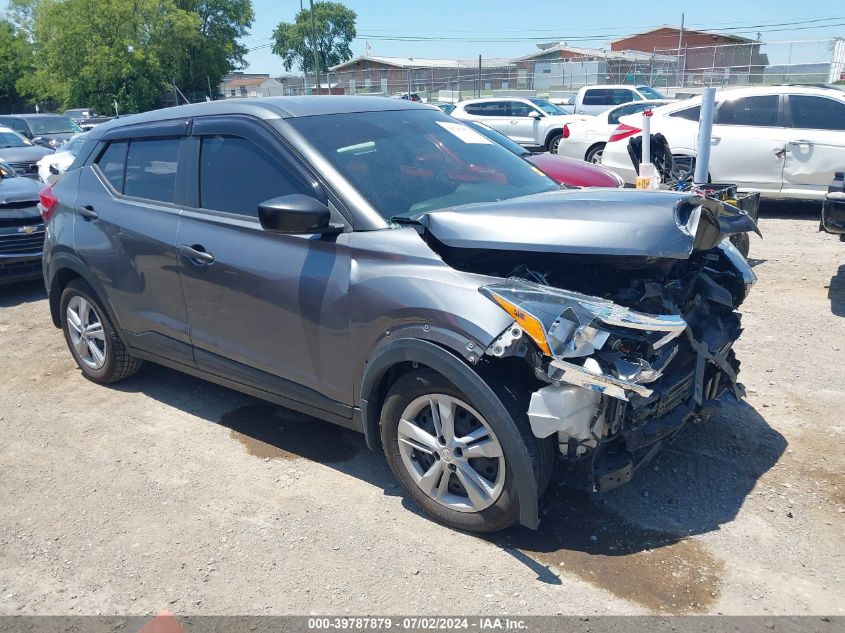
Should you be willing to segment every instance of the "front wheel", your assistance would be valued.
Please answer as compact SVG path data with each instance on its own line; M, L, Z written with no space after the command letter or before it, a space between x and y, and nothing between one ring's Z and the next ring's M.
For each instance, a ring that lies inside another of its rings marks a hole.
M500 442L495 423L484 418L464 394L442 376L430 370L420 370L406 375L397 381L386 397L381 416L381 438L387 460L393 474L411 498L437 521L454 528L476 532L493 532L509 527L518 519L519 507L515 481L508 459L508 450ZM528 453L536 460L539 440L531 436L528 441L535 442ZM551 468L548 454L543 455L544 468Z

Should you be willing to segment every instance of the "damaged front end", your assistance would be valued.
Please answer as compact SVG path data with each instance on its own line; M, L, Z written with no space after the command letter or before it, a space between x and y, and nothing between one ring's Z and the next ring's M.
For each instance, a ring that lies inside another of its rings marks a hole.
M523 357L533 374L528 415L533 433L540 438L555 436L563 459L587 464L593 490L603 492L623 484L689 421L705 419L719 411L719 400L726 393L739 400L745 391L737 379L739 364L731 347L742 332L738 309L756 279L746 260L726 238L744 219L733 218L719 226L719 204L691 204L689 199L682 201L687 214L677 222L679 232L690 236L687 255L639 256L594 255L566 252L566 246L554 254L484 249L453 248L432 234L428 238L444 259L457 268L498 276L506 280L481 287L479 291L510 314L514 323L487 348L487 358Z

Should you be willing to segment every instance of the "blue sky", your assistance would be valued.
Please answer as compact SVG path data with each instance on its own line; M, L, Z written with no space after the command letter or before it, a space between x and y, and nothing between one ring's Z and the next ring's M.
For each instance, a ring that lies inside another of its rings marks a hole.
M564 40L575 46L599 47L618 37L665 23L679 24L683 12L688 27L717 30L726 27L753 27L732 33L755 38L760 31L765 41L799 40L845 36L845 4L840 0L711 0L704 2L609 0L586 2L551 0L419 0L412 1L363 0L345 0L345 4L358 13L358 34L383 37L412 36L488 39L544 38L550 41ZM488 57L523 55L536 50L534 41L486 42L463 42L454 40L417 42L394 41L369 37L373 55L423 57L468 58L481 54ZM293 21L301 0L254 0L256 19L252 32L244 41L251 47L267 45L275 26L282 21ZM249 72L264 72L276 75L284 72L280 59L267 47L249 53ZM364 53L366 37L358 37L351 47L356 56ZM818 18L837 18L820 22L803 22Z
M733 33L754 38L760 33L764 41L802 40L845 36L845 4L840 0L711 0L704 2L653 0L649 3L632 0L597 0L590 2L551 0L345 0L345 4L357 12L359 37L352 45L354 55L364 54L367 39L375 55L456 58L518 56L537 50L533 41L466 42L461 39L501 39L517 40L527 38L550 41L564 40L574 46L599 47L618 37L665 23L678 25L684 12L687 27L715 30L731 28ZM281 60L270 51L269 43L274 28L280 21L292 21L302 2L308 7L308 0L253 0L256 16L252 31L243 41L253 50L248 54L249 72L262 72L277 75L284 72ZM438 41L398 41L382 38L416 36L450 38ZM0 0L0 9L5 9L7 0ZM773 64L787 61L772 59Z

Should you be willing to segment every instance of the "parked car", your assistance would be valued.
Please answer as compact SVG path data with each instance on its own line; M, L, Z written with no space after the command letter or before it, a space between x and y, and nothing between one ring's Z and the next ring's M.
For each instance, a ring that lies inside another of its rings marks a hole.
M77 108L65 110L62 115L80 125L84 121L91 118L95 118L100 116L96 111L91 108Z
M79 126L68 118L60 115L50 114L22 114L20 115L0 115L0 125L8 127L28 138L36 144L55 149L74 135L83 131Z
M574 110L575 114L597 115L614 106L641 100L661 100L666 98L663 94L651 87L644 85L635 86L625 85L596 85L583 87L579 90L575 98Z
M581 159L594 163L599 164L605 146L608 140L617 127L621 116L632 115L667 104L669 100L641 100L614 107L592 117L566 124L563 129L562 140L558 148L558 154L572 158Z
M735 182L741 191L760 191L763 197L823 200L835 172L845 170L845 93L832 89L789 86L773 86L729 90L717 93L713 127L709 171L711 182ZM701 99L697 98L654 109L650 131L664 135L676 161L694 165ZM628 152L630 138L641 135L641 116L623 117L602 154L602 165L620 175L629 183L635 183L636 172Z
M455 119L479 121L523 146L531 148L540 148L555 153L565 124L580 118L569 114L564 110L541 98L513 98L509 97L476 99L459 102L451 114Z
M44 238L44 224L38 205L41 186L30 178L20 177L12 166L6 163L0 162L0 284L4 284L38 278L42 275L41 261Z
M442 111L446 114L451 114L454 110L456 106L452 103L442 103L439 102L435 103L430 103Z
M0 160L13 168L18 176L36 179L38 178L38 162L42 157L52 155L53 150L33 143L27 138L7 127L0 127Z
M724 236L756 228L753 221L714 201L679 193L608 189L560 190L560 186L524 160L436 109L406 101L372 97L319 96L218 101L168 108L106 123L90 132L75 167L40 194L48 229L43 267L53 324L62 328L71 354L85 376L94 382L111 383L134 375L143 360L163 364L362 432L370 449L382 448L393 474L416 503L443 524L470 531L497 531L519 520L530 528L538 525L538 501L557 462L580 463L590 486L602 492L628 481L640 463L689 421L707 419L723 394L742 395L732 345L741 332L737 310L754 281L753 272Z
M83 147L87 133L81 133L73 137L63 145L56 152L46 155L37 162L37 169L38 177L43 183L48 184L54 181L72 165L79 150Z
M820 229L831 234L835 234L840 236L840 240L845 241L845 172L837 172L833 181L830 186L822 207Z
M462 122L492 141L501 145L510 151L526 160L549 176L557 182L568 187L611 187L616 188L625 187L624 181L617 175L599 166L583 161L546 153L541 154L533 153L501 134L479 122L466 120Z

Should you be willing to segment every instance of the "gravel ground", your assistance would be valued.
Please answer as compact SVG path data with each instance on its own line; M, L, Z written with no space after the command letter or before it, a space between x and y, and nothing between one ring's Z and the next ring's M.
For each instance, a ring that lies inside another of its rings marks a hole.
M602 497L583 496L557 485L544 499L540 532L517 528L488 540L458 533L431 523L400 497L381 456L368 451L359 435L150 364L135 378L109 389L86 381L74 365L59 330L52 328L43 291L37 283L0 288L0 334L4 343L0 367L4 382L0 405L0 614L148 614L164 608L181 614L404 613L634 614L639 613L844 614L845 490L845 244L817 231L817 217L796 206L769 207L761 224L765 240L752 239L752 260L760 281L744 307L746 330L738 345L748 402L727 405L719 418L689 429L631 484Z

